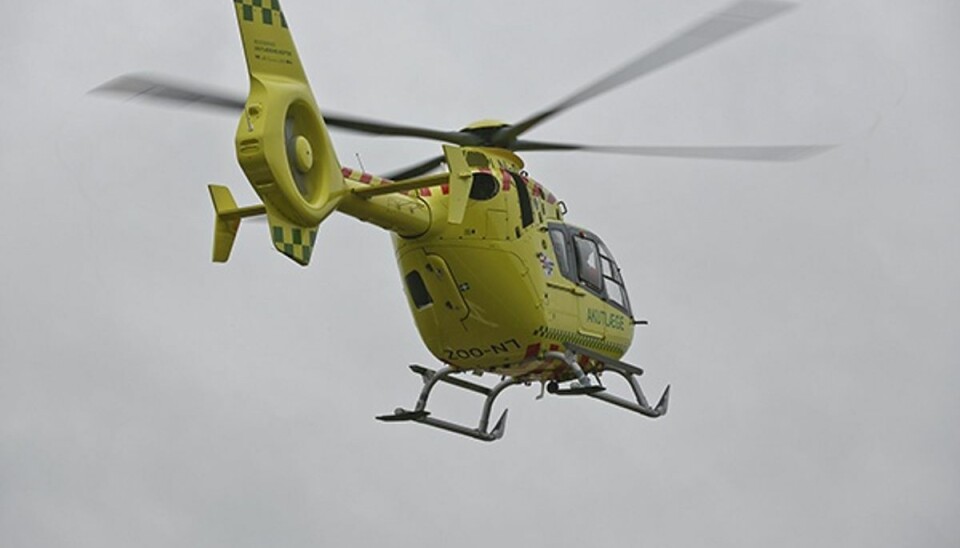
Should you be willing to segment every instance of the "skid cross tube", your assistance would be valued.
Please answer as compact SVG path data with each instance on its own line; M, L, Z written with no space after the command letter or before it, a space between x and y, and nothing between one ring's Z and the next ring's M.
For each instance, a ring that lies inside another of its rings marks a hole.
M504 411L492 430L488 430L489 421L495 399L507 388L523 382L515 378L507 378L491 388L450 376L463 371L449 366L436 371L420 366L414 365L409 368L422 377L424 384L414 410L399 408L391 415L378 416L377 419L388 422L401 422L412 421L487 442L495 441L501 438L505 432L508 409ZM426 409L427 402L433 389L440 381L454 386L485 395L484 402L478 426L474 428L432 417Z

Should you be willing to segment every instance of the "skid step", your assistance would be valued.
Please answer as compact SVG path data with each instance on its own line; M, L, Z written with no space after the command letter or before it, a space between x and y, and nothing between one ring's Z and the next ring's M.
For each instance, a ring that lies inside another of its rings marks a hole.
M400 408L397 408L394 413L375 417L378 420L386 422L393 422L416 421L420 420L430 415L428 411L423 410L417 411L411 411Z
M547 392L560 396L564 396L587 395L599 393L605 391L605 387L598 385L581 386L575 383L566 388L561 388L555 383L552 382L547 384Z

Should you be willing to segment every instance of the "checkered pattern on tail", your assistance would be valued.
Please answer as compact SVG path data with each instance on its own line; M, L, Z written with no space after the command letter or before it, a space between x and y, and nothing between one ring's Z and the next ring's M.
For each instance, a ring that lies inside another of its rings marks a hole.
M240 13L242 20L252 22L268 25L279 25L283 28L288 28L286 20L280 6L279 0L234 0L236 7Z
M310 260L317 235L316 228L307 230L295 227L285 227L273 225L271 228L271 235L276 248L302 265L307 265Z

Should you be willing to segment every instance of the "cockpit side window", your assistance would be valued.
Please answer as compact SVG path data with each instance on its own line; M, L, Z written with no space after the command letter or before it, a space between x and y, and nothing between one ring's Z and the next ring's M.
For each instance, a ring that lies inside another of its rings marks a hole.
M575 235L573 239L577 257L579 274L580 281L590 288L598 292L602 291L603 286L599 250L597 244L591 240Z
M570 260L570 252L566 237L562 229L550 228L549 232L560 271L562 276L571 280L576 281Z

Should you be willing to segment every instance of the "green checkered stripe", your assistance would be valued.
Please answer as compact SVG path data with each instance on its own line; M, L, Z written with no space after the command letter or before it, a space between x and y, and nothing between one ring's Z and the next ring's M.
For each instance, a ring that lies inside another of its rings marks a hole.
M253 22L260 22L266 25L273 25L278 23L284 28L288 28L286 20L281 10L279 0L233 0L241 12L243 20Z
M567 342L590 349L598 350L603 352L624 354L626 350L625 346L616 344L593 337L586 336L581 334L562 330L549 328L545 326L542 326L534 331L534 336L545 338L561 343Z
M280 226L271 226L271 232L273 241L278 250L304 265L309 263L317 235L317 229L304 230L296 227L287 228Z

